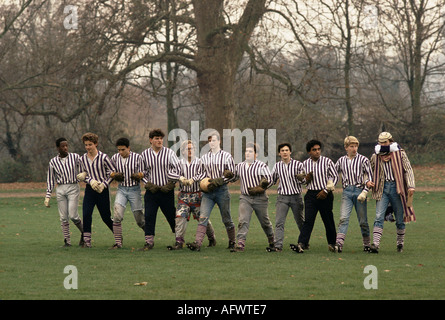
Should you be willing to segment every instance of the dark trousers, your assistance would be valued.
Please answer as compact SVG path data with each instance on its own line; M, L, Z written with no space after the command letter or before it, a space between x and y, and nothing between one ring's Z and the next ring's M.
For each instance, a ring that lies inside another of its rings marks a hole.
M174 199L174 190L167 193L164 193L160 191L156 193L152 193L148 190L144 194L145 210L145 235L155 235L155 229L157 214L158 209L160 208L168 222L173 233L175 233L175 223L176 211Z
M105 188L101 194L93 190L89 184L87 184L85 189L85 193L83 201L83 222L84 232L91 233L92 218L93 210L96 205L103 221L112 232L113 230L113 223L111 217L110 200L109 189Z
M333 215L333 193L329 191L327 198L323 200L316 199L316 195L321 191L312 190L308 190L304 197L305 213L305 220L299 236L298 242L307 245L309 244L310 237L312 232L318 211L319 211L326 230L326 237L328 244L336 244L336 229L334 220Z

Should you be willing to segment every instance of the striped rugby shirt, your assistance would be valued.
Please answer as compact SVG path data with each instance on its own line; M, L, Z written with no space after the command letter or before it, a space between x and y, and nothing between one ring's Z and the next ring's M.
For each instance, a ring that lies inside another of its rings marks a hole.
M218 152L214 153L210 151L202 156L201 159L204 169L200 177L200 181L201 180L207 177L213 179L219 178L225 176L223 174L225 170L229 170L235 174L235 166L233 158L231 154L221 149ZM224 178L224 182L226 183L234 181L233 178L231 179Z
M195 158L190 162L185 158L181 158L179 165L180 171L179 169L179 174L187 179L191 179L191 178L195 181L191 186L187 186L180 184L179 190L183 192L200 192L199 184L200 180L199 178L204 170L202 162L200 158Z
M272 172L273 182L275 185L279 179L279 182L277 190L278 194L282 195L286 195L301 194L302 190L301 183L296 179L295 175L304 173L303 164L299 161L294 159L290 159L290 161L287 165L284 161L277 162L274 166Z
M114 164L108 156L108 155L98 150L96 157L91 161L88 157L87 153L80 157L81 170L87 172L87 176L85 182L89 184L93 179L104 184L107 189L112 179L109 175L113 172L117 172Z
M124 181L118 183L122 186L127 187L137 186L141 183L131 178L132 173L136 173L143 172L143 163L141 155L137 153L130 151L130 152L127 158L123 158L119 153L114 154L111 159L116 167L116 172L123 173L124 177Z
M248 188L251 188L259 186L260 182L263 177L267 179L269 183L268 188L273 185L273 178L268 166L263 162L259 160L255 160L255 161L249 164L249 162L245 161L242 162L237 165L236 168L235 180L240 180L240 186L241 194L245 195L249 195Z
M60 185L63 184L74 184L78 183L77 177L76 177L79 172L80 167L79 162L79 155L75 153L70 153L64 158L60 158L59 155L51 159L49 163L47 175L47 186L46 197L51 197L51 194L56 184Z
M350 185L358 187L368 191L368 187L366 185L367 181L372 181L372 171L369 159L361 154L357 153L355 157L351 159L346 155L339 158L335 165L337 171L342 177L342 185L343 189Z
M143 161L144 175L143 182L145 183L150 182L158 186L163 186L167 184L169 180L178 180L180 176L179 175L179 160L175 152L168 148L163 146L157 153L151 147L143 151L141 155Z
M335 186L338 181L338 174L335 168L335 165L332 160L324 156L320 156L320 158L315 162L310 158L303 162L303 166L305 173L313 172L313 179L307 186L307 190L322 190L327 191L326 187L328 180L332 179Z

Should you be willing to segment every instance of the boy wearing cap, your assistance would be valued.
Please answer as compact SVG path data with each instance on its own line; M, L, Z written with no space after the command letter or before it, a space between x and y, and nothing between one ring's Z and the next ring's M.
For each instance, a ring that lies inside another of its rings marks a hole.
M372 193L372 198L376 200L376 218L374 223L373 236L373 241L370 252L377 254L380 246L380 241L383 231L383 226L386 210L389 203L393 208L396 221L397 235L396 241L398 253L403 251L405 232L405 222L416 221L411 201L415 188L414 174L409 160L404 150L397 146L397 149L392 148L394 145L394 141L390 132L383 132L379 135L378 142L380 148L376 148L377 153L373 154L370 160L373 171L373 179L374 187Z
M344 146L347 154L339 159L335 165L336 170L342 177L342 184L343 190L341 204L340 215L336 243L338 248L338 252L342 252L345 239L349 223L349 219L354 206L355 208L363 240L364 251L370 251L370 232L367 217L367 208L366 197L370 187L372 186L372 172L369 159L358 153L359 142L357 138L353 136L347 136L344 141Z

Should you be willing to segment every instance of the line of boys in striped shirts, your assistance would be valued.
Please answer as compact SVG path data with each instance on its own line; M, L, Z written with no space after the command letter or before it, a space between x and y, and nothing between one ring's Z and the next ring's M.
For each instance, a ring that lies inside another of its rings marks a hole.
M48 171L45 205L49 206L52 189L58 184L57 192L59 212L65 246L71 245L68 219L72 220L82 233L81 244L91 248L91 225L93 209L96 205L103 221L114 234L115 242L114 248L122 248L122 222L127 202L129 202L137 224L145 232L145 245L141 250L149 250L154 247L155 225L158 208L163 212L175 237L175 245L167 248L174 250L183 248L185 230L191 214L199 221L195 241L186 245L192 250L199 251L205 233L209 239L209 247L216 244L215 233L209 219L212 208L217 203L229 237L229 248L234 252L244 251L251 215L255 212L268 239L267 252L283 251L284 225L288 211L292 209L295 221L300 231L297 244L290 245L295 252L300 253L309 248L309 242L317 213L320 212L325 228L329 251L342 252L352 208L355 207L363 240L364 251L378 252L382 228L381 223L376 221L374 228L374 244L370 244L370 232L367 220L366 199L369 189L375 186L370 160L357 152L359 143L354 136L347 137L343 143L347 154L335 162L321 155L322 143L316 140L309 141L306 146L309 158L302 163L291 158L291 145L286 143L277 146L282 161L277 162L271 172L265 163L256 159L258 145L248 144L245 151L246 160L234 166L233 159L229 153L219 149L219 135L209 135L210 152L199 159L194 156L195 149L192 141L186 141L181 148L183 158L179 159L173 151L163 146L163 131L156 129L150 132L150 147L140 155L130 151L128 138L121 138L115 143L119 151L111 158L97 149L98 136L89 132L81 137L87 151L82 157L68 152L66 139L58 139L56 143L59 155L51 159ZM235 228L230 215L230 196L226 183L240 179L239 226L235 244ZM333 214L333 191L339 177L341 173L343 190L341 203L339 229L337 234ZM267 210L269 200L265 191L279 181L276 208L275 235ZM78 180L87 182L83 204L83 224L77 212L79 189ZM109 186L113 178L119 182L114 208L114 214L111 220ZM410 195L414 193L414 175L404 152L403 165L407 171L411 170L409 183ZM400 221L400 209L398 209L398 251L403 248L404 226ZM388 181L394 181L391 166L386 159L381 171ZM205 177L210 178L210 190L202 195L199 184ZM174 203L174 187L179 180L180 186L177 209ZM145 213L143 213L140 180L145 183ZM306 184L307 191L304 197L304 215L301 184ZM401 150L388 148L387 153ZM386 203L394 201L385 199Z

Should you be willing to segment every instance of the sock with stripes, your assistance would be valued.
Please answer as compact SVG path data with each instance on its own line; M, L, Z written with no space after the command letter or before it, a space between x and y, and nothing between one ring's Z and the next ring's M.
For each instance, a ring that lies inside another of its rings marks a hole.
M337 233L336 241L337 245L340 245L338 246L343 247L344 241L345 241L345 237L346 235L342 233Z
M380 245L380 241L382 236L383 230L383 228L378 227L374 227L373 234L373 243L378 249Z
M397 229L397 245L402 245L402 246L404 245L405 229Z
M122 246L122 224L119 222L114 222L113 225L113 232L115 240L116 245L120 247Z
M69 222L62 222L61 225L64 238L65 242L67 245L71 245L70 235L69 226Z
M150 245L154 245L154 235L145 235L145 242Z
M83 235L84 239L85 245L87 247L91 247L91 232L84 232L84 237Z
M207 226L206 226L199 224L198 225L195 238L195 242L200 246L201 246L205 235L206 235Z

